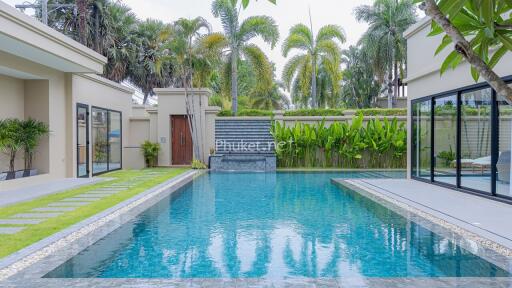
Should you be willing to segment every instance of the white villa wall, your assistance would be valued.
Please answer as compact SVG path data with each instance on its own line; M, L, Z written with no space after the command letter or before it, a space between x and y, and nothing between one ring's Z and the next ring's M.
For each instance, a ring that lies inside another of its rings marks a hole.
M475 83L470 73L470 64L464 61L454 70L449 70L440 76L440 68L445 58L453 49L448 47L435 57L435 52L442 39L442 35L429 37L431 19L425 18L418 23L406 31L404 35L407 40L408 50L407 77L406 81L408 85L408 121L411 122L411 100L444 92L471 85ZM507 53L494 69L501 77L512 75L512 53ZM410 175L410 162L412 142L411 137L411 131L408 132L408 175ZM485 80L480 79L481 83Z
M0 75L0 104L0 119L13 118L24 119L24 80L12 77ZM7 155L0 153L0 171L8 171L9 164ZM16 164L15 162L16 167L22 167L23 163L23 159L17 159Z
M187 115L185 94L184 89L176 88L166 88L162 89L154 89L158 97L157 138L161 146L161 151L159 155L159 165L165 166L172 165L172 154L170 134L171 132L170 115ZM209 151L206 128L206 110L211 110L208 106L208 98L211 93L209 90L199 89L190 90L190 101L195 104L195 114L197 117L197 122L199 127L198 131L202 131L202 134L199 136L202 143L203 149L202 161L207 163Z
M79 103L88 105L90 110L94 106L96 107L119 111L122 113L122 154L123 168L127 157L126 147L130 138L129 120L132 112L132 95L134 91L129 88L96 75L90 74L84 74L76 75L72 75L72 92L73 96L72 107L68 108L72 111L72 119L76 119L76 105ZM77 144L76 129L73 125L72 142L75 148ZM89 138L91 142L90 149L92 146L92 135L93 129L89 128ZM77 174L77 168L74 164L72 170L72 176ZM93 153L89 153L89 164L92 165ZM72 156L72 163L76 163L76 151ZM93 170L91 165L90 171Z

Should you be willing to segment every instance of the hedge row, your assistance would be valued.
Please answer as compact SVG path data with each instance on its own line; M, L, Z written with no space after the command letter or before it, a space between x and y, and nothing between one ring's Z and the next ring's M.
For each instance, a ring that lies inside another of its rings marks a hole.
M285 111L284 116L342 116L346 115L347 110L339 109L301 109L297 110L291 110ZM355 114L361 114L364 116L407 116L407 110L401 108L395 109L369 108L367 109L363 109L355 110ZM252 109L246 109L240 111L237 116L274 116L273 111ZM218 116L229 117L234 115L230 110L224 110L220 112L219 111Z

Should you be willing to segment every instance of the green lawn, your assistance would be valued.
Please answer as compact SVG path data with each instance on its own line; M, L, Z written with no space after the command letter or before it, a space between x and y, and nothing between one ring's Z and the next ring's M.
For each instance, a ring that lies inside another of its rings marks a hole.
M31 209L43 207L66 198L85 193L115 183L125 182L135 177L140 176L153 171L163 172L164 173L148 180L142 180L133 187L129 189L107 197L72 211L47 220L35 225L28 225L28 228L18 233L11 235L0 235L0 258L4 257L79 222L107 209L117 204L189 170L188 168L155 168L157 169L133 170L128 170L118 171L102 175L102 177L115 178L113 180L85 186L55 194L35 199L31 201L0 208L0 219L6 219L13 215L20 213L33 213ZM3 228L9 225L2 225Z

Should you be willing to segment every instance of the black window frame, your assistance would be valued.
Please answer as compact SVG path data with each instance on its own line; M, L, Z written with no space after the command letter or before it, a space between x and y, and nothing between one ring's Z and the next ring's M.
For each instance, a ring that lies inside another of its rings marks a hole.
M496 166L499 156L499 110L496 91L485 81L475 84L411 100L411 107L419 103L430 101L432 111L430 114L430 134L431 138L430 159L430 180L416 176L412 171L413 159L411 155L409 164L411 168L409 176L414 180L423 182L487 198L510 204L512 204L512 197L504 195L498 194L496 188L497 170ZM483 89L491 89L492 93L491 119L492 123L491 128L491 193L461 186L461 120L462 115L461 108L462 94L471 92ZM435 181L434 176L434 144L435 137L434 124L435 118L434 107L435 99L457 94L456 145L456 159L457 163L456 178L456 185ZM415 153L414 140L415 135L411 135L411 153ZM508 84L512 84L512 75L501 78ZM409 131L413 131L414 125L411 112L410 116Z
M77 149L76 154L77 158L76 163L77 173L76 171L77 178L89 178L91 174L90 167L90 158L89 160L90 152L89 153L90 145L89 130L90 122L89 124L90 118L90 114L89 105L81 103L76 103L76 118L75 122L76 132L76 139L77 143L76 145ZM79 141L79 128L78 115L81 108L86 108L86 117L85 121L86 131L86 175L80 175L79 161L80 155L80 150L78 149Z
M106 160L107 166L107 170L96 173L94 173L94 160L91 162L92 166L92 176L96 176L111 172L118 171L123 169L123 140L122 142L123 134L123 127L122 122L123 116L121 111L105 108L97 106L91 106L91 116L93 109L106 111L107 117L106 121L107 123L107 162ZM120 168L110 170L110 116L110 112L119 113L120 117ZM92 126L93 117L89 117L91 122L91 130ZM92 146L91 144L91 149L93 149Z

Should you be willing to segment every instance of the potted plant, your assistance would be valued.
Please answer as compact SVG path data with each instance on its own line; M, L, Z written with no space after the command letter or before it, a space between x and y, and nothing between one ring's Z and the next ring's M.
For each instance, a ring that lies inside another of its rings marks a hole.
M15 165L15 160L17 152L22 149L23 145L22 137L20 132L21 128L21 120L11 118L9 119L0 120L0 150L4 153L8 155L9 159L9 171L5 172L5 180L10 180L16 178Z
M157 164L158 154L160 150L160 146L159 143L153 143L149 141L145 141L141 146L142 152L144 156L145 164L147 168L155 167Z
M41 138L50 132L47 124L43 122L30 118L29 119L21 122L21 130L24 153L24 166L23 177L33 176L37 175L37 169L32 168L33 157Z

